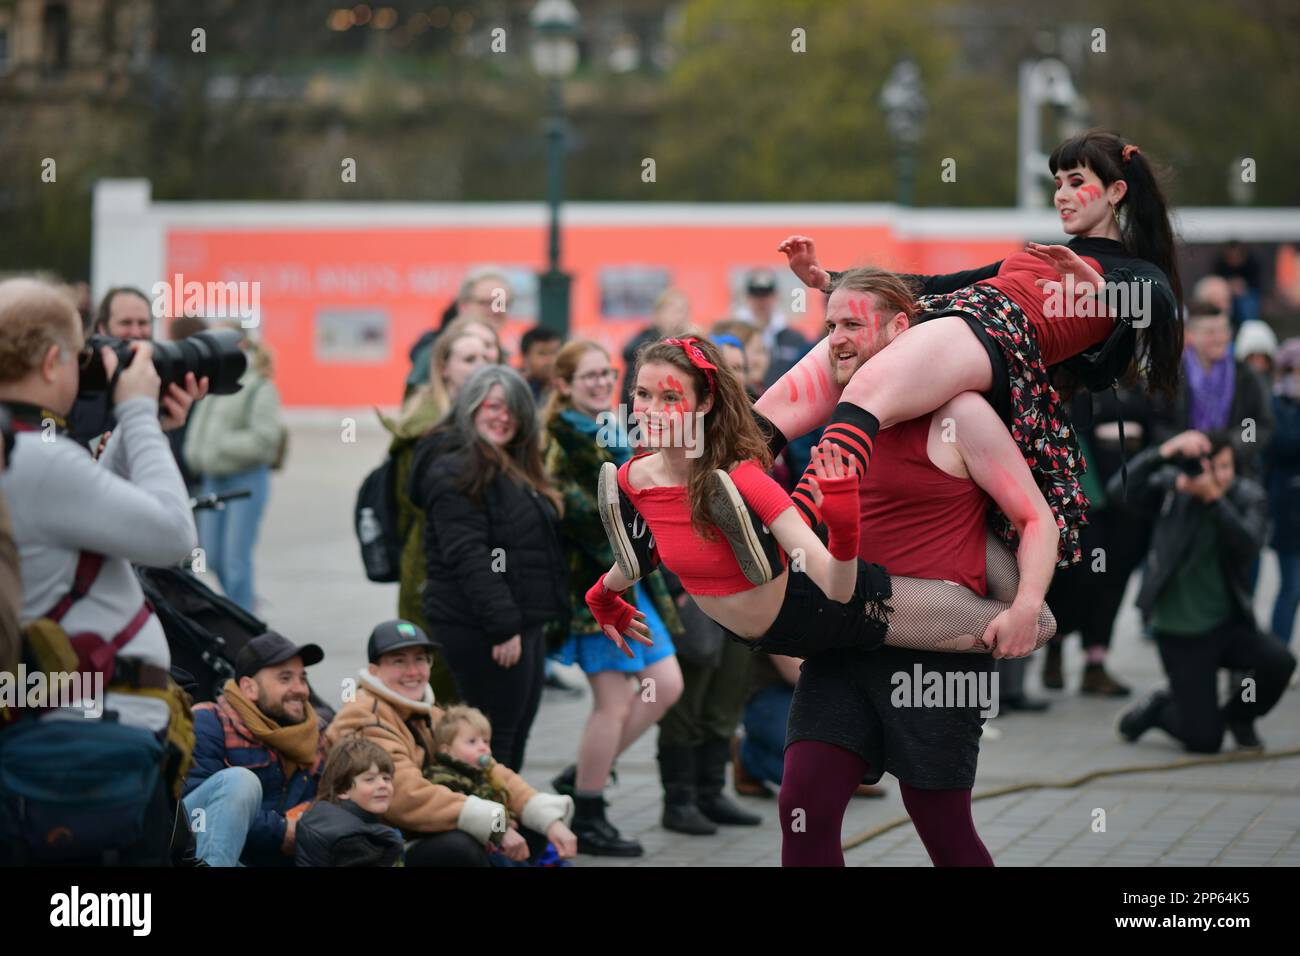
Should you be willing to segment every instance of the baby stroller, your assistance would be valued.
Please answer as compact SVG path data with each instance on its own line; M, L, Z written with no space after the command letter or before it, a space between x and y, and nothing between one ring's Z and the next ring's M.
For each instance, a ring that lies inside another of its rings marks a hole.
M205 585L188 567L150 568L136 566L136 572L144 592L163 626L170 648L173 670L180 670L193 677L193 683L184 683L195 702L216 700L225 681L235 676L234 660L246 643L269 630L267 623ZM195 501L194 508L219 507L223 501L236 496L245 496L248 492L234 492L222 495L210 495ZM313 691L309 699L317 714L328 724L335 710Z

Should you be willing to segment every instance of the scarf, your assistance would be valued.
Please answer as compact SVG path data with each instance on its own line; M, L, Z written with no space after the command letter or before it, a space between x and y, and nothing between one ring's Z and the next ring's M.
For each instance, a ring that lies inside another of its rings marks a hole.
M1230 353L1205 369L1192 350L1184 350L1183 365L1186 376L1189 396L1189 426L1204 433L1227 426L1235 389L1235 360Z
M283 727L269 718L243 695L235 681L229 678L223 687L223 696L253 735L262 743L281 754L290 771L286 775L287 780L298 768L309 774L316 764L319 750L319 721L309 702L305 703L305 719L300 723Z
M561 418L574 427L580 434L590 437L594 442L604 429L608 437L610 427L615 430L614 434L617 444L607 443L603 446L610 455L615 465L621 467L631 456L625 422L621 422L615 417L606 419L607 425L571 408L560 412Z

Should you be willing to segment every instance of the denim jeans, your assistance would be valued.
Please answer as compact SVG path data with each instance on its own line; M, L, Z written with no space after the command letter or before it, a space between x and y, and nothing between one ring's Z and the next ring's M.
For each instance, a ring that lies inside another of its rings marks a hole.
M740 751L741 762L749 773L756 778L780 785L782 780L787 722L794 688L781 682L768 686L753 696L745 707L743 725L745 732Z
M255 820L263 799L261 782L252 771L241 767L229 767L214 774L183 798L188 823L195 832L197 857L211 867L233 867L238 865L248 833ZM195 817L200 809L203 816Z
M1300 551L1277 551L1280 574L1280 588L1273 608L1271 624L1272 634L1286 645L1290 645L1297 610L1300 605Z
M198 513L198 530L201 544L205 552L207 568L216 574L227 597L249 612L254 614L254 551L261 521L269 492L269 466L260 466L228 476L217 477L204 476L200 489L204 494L247 490L252 493L250 497L231 500L220 509L203 510Z

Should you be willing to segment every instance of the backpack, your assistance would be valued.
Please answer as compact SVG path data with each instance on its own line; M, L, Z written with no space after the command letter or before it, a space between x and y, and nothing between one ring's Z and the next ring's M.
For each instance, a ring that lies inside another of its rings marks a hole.
M163 742L151 731L106 719L52 718L21 721L0 734L0 844L7 845L15 863L53 863L98 861L110 864L129 861L150 838L150 826L157 830L157 810L167 811L162 789ZM156 835L152 863L165 861L166 840Z
M116 715L66 717L61 714L14 716L0 734L0 848L6 848L15 862L59 863L96 861L111 864L127 862L165 864L170 830L158 824L168 815L167 790L178 798L195 746L188 696L170 680L163 689L130 685L133 662L116 657L153 612L147 599L124 629L107 640L91 631L68 635L61 623L69 608L88 593L103 564L103 555L83 551L79 556L72 587L46 615L28 624L23 631L24 656L30 670L54 676L77 672L88 678L101 678L108 691L155 697L169 708L166 734L117 722Z
M395 485L396 479L396 463L393 455L389 454L380 465L366 476L359 490L354 510L354 527L360 547L362 560L369 581L383 583L399 582L402 543L398 531L398 503Z

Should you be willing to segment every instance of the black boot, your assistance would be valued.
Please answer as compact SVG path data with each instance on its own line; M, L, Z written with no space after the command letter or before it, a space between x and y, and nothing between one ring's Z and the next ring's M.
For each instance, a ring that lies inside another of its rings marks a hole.
M571 829L577 838L577 846L579 854L619 857L638 857L644 854L640 842L622 838L618 830L607 821L605 814L606 802L602 796L575 796L575 813Z
M702 814L696 803L695 766L695 753L692 748L680 747L665 747L660 745L658 757L664 793L663 827L668 830L691 835L711 835L717 833L717 827Z
M553 792L576 797L576 779L577 769L576 764L571 764L551 780ZM609 783L614 784L618 783L616 768L611 766L609 777Z
M730 755L729 740L708 739L695 750L697 796L696 803L701 813L715 824L726 825L756 826L762 824L762 818L740 807L723 793L726 777L725 771Z
M1153 691L1142 701L1121 712L1117 721L1116 728L1121 737L1129 743L1135 742L1148 730L1157 725L1160 713L1169 699L1169 693L1163 688Z

